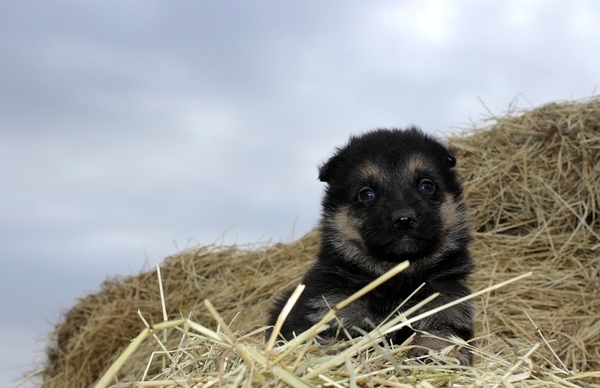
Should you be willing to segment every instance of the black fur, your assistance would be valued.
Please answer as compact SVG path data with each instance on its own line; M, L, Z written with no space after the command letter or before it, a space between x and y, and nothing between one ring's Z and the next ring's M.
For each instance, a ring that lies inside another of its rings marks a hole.
M410 260L411 264L408 269L336 314L345 329L353 336L360 334L354 327L368 331L383 321L421 284L426 284L406 305L403 310L436 292L441 294L423 310L433 308L469 294L464 282L473 269L473 263L467 248L470 237L461 187L452 168L456 162L454 156L439 142L415 128L404 130L377 130L353 138L319 169L319 179L327 184L320 225L321 241L317 261L301 281L307 286L287 318L280 335L288 339L306 330L319 321L328 310L400 262ZM473 302L465 302L414 323L412 328L442 337L456 336L469 341L473 336ZM449 343L417 334L413 355L425 354L424 348L442 349ZM291 293L289 290L276 301L270 316L270 325L274 323ZM332 320L329 330L320 334L326 338L344 337L338 324ZM472 363L471 353L463 347L456 356L463 365ZM392 338L394 343L401 343L412 333L408 330L396 333Z

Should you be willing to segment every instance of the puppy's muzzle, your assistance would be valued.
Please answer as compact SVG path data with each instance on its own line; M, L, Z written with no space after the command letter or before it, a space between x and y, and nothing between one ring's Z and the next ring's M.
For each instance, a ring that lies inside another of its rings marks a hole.
M403 231L408 231L414 228L416 223L417 215L413 209L402 209L395 211L392 215L392 220L393 224L398 230Z

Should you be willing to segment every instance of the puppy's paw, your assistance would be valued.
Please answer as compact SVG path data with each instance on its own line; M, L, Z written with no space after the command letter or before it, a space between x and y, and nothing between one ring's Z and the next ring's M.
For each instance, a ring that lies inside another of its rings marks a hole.
M470 351L466 348L444 339L417 334L413 340L412 347L408 352L408 356L425 363L437 361L448 364L457 363L460 365L471 366L473 362L473 357Z

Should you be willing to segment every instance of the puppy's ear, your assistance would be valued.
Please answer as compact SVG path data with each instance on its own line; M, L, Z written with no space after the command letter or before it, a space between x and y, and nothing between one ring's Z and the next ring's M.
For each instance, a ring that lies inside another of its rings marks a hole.
M456 163L456 158L453 156L449 154L446 157L446 163L449 168L451 168L455 167Z
M445 159L445 163L448 168L452 168L455 167L456 163L456 157L454 156L455 150L451 148L449 148L444 158Z
M322 182L328 182L328 181L330 177L331 164L332 160L330 159L329 161L325 163L319 168L319 172L318 179Z
M339 155L335 155L332 157L319 168L319 174L318 179L322 182L329 182L333 175L335 171L338 167L341 162Z

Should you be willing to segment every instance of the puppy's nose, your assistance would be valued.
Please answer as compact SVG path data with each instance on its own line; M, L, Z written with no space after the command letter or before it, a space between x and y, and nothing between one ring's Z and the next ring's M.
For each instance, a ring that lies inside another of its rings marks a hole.
M410 230L415 226L416 218L416 213L411 209L404 209L396 211L392 214L392 221L395 227L401 230L406 231Z

